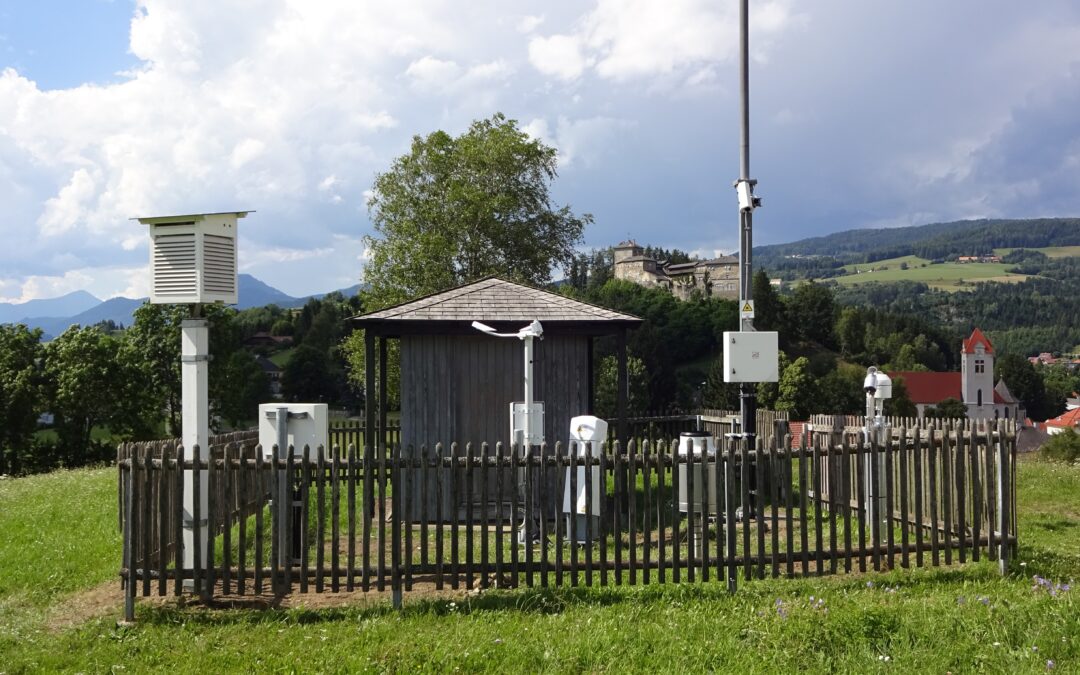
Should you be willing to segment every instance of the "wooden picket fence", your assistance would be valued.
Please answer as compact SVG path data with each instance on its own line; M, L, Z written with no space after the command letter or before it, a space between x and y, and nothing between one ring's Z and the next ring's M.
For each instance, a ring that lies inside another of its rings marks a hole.
M675 440L611 443L599 448L559 444L537 448L527 455L503 445L437 445L412 452L397 445L289 449L280 457L253 444L237 443L210 458L194 461L179 448L165 447L156 455L134 452L119 462L123 500L125 614L133 620L136 595L177 594L190 590L202 596L390 590L396 607L414 587L469 588L724 581L733 592L739 581L770 576L805 576L968 562L986 556L1005 566L1015 545L1015 431L1011 426L955 427L942 434L897 428L885 442L826 444L821 436L808 446L793 447L785 422L779 421L768 442L751 443L736 435L718 437L715 450L681 452ZM194 529L195 564L185 564L177 546L168 557L154 537L171 528L179 542L183 497L154 487L181 484L185 473L210 490L209 513L189 515L210 525ZM462 508L432 514L415 508L426 490L451 490ZM245 500L251 495L291 494L291 499L267 501L252 510ZM518 481L519 490L501 490L505 480ZM487 472L493 480L471 480L477 472ZM441 471L450 481L428 480ZM491 498L509 492L509 500Z

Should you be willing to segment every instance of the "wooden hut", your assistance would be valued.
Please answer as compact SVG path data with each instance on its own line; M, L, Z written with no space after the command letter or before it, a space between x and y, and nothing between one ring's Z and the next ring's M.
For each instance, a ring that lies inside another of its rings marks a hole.
M510 442L509 402L523 400L524 357L520 340L494 338L471 327L473 321L483 322L502 332L514 332L535 319L543 325L544 337L534 344L534 398L545 405L544 430L550 453L556 441L568 441L570 418L593 412L593 341L600 336L615 336L618 347L619 377L618 418L611 427L616 436L625 437L626 385L626 332L641 323L641 319L493 276L472 283L350 319L353 328L365 330L366 362L379 367L366 369L366 428L385 428L386 357L388 339L400 340L401 445L405 456L442 443L447 453L452 442L459 443L462 454L467 443L491 445ZM460 487L443 474L442 513L451 516L464 506ZM434 499L424 504L412 504L415 514L422 508L434 518ZM489 496L506 500L507 494L495 496L495 476L487 476ZM514 480L500 480L505 492L513 489Z

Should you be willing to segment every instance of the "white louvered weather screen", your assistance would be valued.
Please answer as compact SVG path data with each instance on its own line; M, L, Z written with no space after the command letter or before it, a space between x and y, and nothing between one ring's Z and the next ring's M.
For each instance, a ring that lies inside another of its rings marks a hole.
M237 219L245 216L247 212L225 213L146 218L138 218L139 222L150 225L152 282L151 302L162 304L194 304L215 303L236 304L238 299L237 276L237 249L236 245Z

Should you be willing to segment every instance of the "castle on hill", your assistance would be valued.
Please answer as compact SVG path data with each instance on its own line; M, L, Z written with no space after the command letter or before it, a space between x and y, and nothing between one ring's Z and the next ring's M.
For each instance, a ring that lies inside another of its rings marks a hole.
M667 289L676 297L683 300L690 299L697 290L705 297L713 297L729 299L738 299L739 270L738 257L724 256L708 260L674 264L668 261L658 261L643 254L645 250L632 239L616 245L613 249L614 277L648 287L658 287Z

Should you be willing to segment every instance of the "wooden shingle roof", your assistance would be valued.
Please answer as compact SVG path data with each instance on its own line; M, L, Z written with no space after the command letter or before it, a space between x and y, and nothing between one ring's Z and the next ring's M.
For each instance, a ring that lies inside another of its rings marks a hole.
M471 321L479 321L496 326L506 323L518 324L538 319L547 329L556 327L589 329L593 333L610 333L621 327L634 327L642 322L638 317L568 298L558 294L495 277L490 277L384 309L352 317L348 320L357 328L375 328L384 333L412 332L422 327L426 333L464 326L471 330Z

